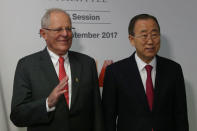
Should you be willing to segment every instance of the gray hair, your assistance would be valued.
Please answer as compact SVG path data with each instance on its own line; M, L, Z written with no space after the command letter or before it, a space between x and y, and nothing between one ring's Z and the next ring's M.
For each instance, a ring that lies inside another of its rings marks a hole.
M47 10L43 16L41 20L41 28L48 28L48 27L50 24L50 17L51 13L56 12L60 12L65 13L69 18L71 22L70 16L65 10L58 8L49 8L51 9L47 9Z

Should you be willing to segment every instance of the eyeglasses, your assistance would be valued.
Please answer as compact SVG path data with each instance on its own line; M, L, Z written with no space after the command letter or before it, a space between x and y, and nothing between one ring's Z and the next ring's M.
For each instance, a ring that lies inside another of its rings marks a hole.
M59 33L64 31L65 29L66 32L70 32L76 28L73 27L63 27L59 28L55 28L53 29L47 28L43 28L43 29L56 32Z
M149 34L151 39L155 40L155 39L159 38L160 34L159 32L151 32L149 33L142 34L140 35L134 36L132 37L139 38L144 41L147 41L149 38Z

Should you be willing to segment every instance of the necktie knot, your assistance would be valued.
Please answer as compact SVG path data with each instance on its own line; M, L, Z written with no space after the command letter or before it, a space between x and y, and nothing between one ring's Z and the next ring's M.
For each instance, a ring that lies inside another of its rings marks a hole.
M59 57L59 61L58 59L59 63L64 63L64 58L63 57Z
M151 73L153 67L150 65L146 65L145 68L147 72L147 73Z

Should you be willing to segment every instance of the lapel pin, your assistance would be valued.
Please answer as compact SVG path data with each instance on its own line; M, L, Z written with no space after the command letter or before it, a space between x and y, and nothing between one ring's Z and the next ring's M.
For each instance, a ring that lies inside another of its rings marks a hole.
M76 76L75 81L78 82L79 82L79 80Z

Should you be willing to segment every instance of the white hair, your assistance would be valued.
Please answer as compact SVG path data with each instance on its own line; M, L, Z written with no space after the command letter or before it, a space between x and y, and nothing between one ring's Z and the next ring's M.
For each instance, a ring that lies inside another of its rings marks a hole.
M65 10L58 8L49 8L51 9L47 9L47 10L43 16L41 20L41 28L48 28L48 27L50 24L50 17L51 13L56 12L60 12L64 13L68 16L70 21L71 21L70 16Z

